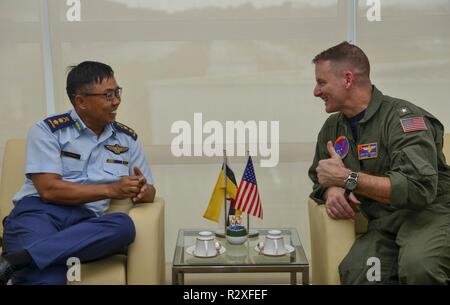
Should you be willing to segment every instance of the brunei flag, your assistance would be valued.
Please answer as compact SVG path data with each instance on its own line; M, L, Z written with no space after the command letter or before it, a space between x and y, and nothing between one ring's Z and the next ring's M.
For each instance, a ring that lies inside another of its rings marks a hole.
M222 167L213 192L206 211L203 216L205 218L219 223L220 216L223 209L224 195L224 172ZM237 190L237 185L236 181L235 176L232 170L227 166L227 181L227 196L233 200L236 198ZM231 208L233 204L230 204L230 215L240 215L240 213L235 213L234 209Z

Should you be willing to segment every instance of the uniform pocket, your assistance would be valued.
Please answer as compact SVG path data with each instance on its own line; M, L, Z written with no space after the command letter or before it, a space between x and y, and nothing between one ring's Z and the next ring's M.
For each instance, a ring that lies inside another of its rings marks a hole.
M63 156L62 158L62 162L64 175L69 175L71 176L79 174L83 171L84 163L85 162L81 159L77 159L69 157Z
M104 171L116 176L128 176L128 167L122 164L108 163L104 163L103 167Z
M400 165L401 170L408 176L413 176L419 178L422 176L429 176L436 175L437 172L430 160L429 156L429 152L425 151L421 146L417 145L413 145L407 147L403 149L404 156L404 161Z

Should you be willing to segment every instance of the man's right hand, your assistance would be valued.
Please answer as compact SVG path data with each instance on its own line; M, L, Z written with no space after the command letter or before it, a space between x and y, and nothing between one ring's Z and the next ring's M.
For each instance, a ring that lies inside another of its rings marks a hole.
M329 217L336 220L339 219L346 219L355 218L356 215L344 195L345 189L338 187L329 187L325 194L326 201L325 206L326 211ZM360 205L361 203L355 196L353 193L350 193L349 198L348 198L351 204Z
M134 198L140 191L141 186L140 183L140 176L123 176L117 181L113 183L109 184L109 197L113 199L119 199Z

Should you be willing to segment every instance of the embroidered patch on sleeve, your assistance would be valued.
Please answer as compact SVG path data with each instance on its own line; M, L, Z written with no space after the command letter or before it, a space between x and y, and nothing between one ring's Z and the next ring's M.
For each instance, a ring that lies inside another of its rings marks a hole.
M418 131L427 130L427 126L426 125L423 117L414 117L410 118L400 119L401 125L405 133L414 131Z

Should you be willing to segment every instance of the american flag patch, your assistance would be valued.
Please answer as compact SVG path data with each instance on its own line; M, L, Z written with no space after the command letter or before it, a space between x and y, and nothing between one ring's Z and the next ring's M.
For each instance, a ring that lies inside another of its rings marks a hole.
M423 117L414 117L410 118L400 119L401 124L404 132L409 132L416 131L427 130L427 126L426 125Z

